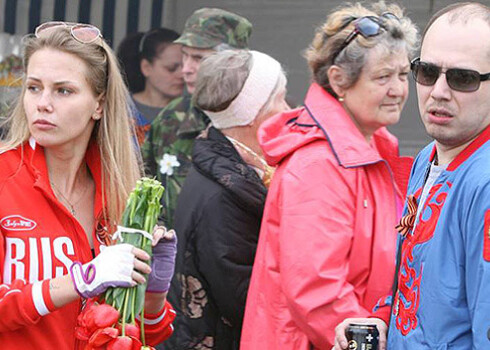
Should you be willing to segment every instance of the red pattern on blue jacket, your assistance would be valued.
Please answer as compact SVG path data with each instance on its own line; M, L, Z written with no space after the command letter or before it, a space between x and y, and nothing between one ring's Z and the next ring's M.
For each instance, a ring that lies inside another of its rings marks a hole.
M389 334L388 349L405 350L452 349L456 350L481 349L490 349L490 341L487 333L490 329L490 249L483 248L490 246L490 137L490 126L450 163L433 185L419 215L419 221L414 230L403 239L400 270L398 277L398 291L395 296ZM413 167L407 195L413 195L418 199L422 190L428 168L435 155L435 147L432 143L419 154Z
M75 331L76 319L82 307L81 299L57 309L55 308L49 294L49 279L65 275L73 261L89 262L93 257L86 234L79 222L57 199L51 189L43 148L31 139L29 143L0 155L0 257L0 346L1 350L20 349L45 349L68 350L83 348L83 344L75 339ZM172 333L171 323L176 315L168 302L160 313L153 315L147 315L146 338L150 344L157 344ZM101 192L101 171L99 150L95 144L91 144L87 152L86 159L96 185L94 216L101 212L102 207ZM100 242L94 230L92 234L96 255L100 252Z

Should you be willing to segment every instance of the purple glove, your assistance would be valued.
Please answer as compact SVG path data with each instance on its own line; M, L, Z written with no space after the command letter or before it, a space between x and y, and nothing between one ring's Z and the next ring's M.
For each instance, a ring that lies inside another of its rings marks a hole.
M132 274L134 267L134 261L135 257L132 251L132 246L128 244L117 244L119 245L109 246L102 250L100 254L90 262L83 265L79 262L74 262L70 268L70 273L75 289L79 295L85 298L92 298L102 293L109 287L127 287L135 285L132 278Z
M163 228L166 232L164 235L153 248L152 253L153 255L151 265L152 271L148 277L147 292L151 292L160 293L167 292L170 286L170 283L174 273L177 244L177 239L174 229L167 232L165 228Z

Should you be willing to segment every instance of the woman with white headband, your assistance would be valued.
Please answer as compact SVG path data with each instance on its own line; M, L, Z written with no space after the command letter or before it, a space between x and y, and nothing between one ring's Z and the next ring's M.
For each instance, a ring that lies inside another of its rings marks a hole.
M238 349L247 291L253 264L267 188L272 172L262 157L262 152L257 140L257 130L261 123L274 114L289 109L285 101L286 79L280 64L268 55L258 51L222 51L205 59L201 64L194 94L195 105L206 113L211 121L211 126L195 141L192 157L193 164L179 197L175 218L175 227L179 241L177 257L176 274L168 297L183 309L178 310L175 324L175 334L165 344L165 349L195 349L199 348L228 349Z

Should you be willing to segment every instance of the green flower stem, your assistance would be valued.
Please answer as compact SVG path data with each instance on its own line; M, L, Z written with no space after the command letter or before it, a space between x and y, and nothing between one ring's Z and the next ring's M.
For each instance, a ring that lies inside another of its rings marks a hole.
M170 198L170 194L168 190L170 187L170 182L171 180L169 176L166 176L166 181L167 191L165 191L165 206L166 204L165 214L167 217L167 222L169 222L168 219L169 214ZM171 220L170 221L171 223Z
M141 322L140 323L140 327L141 339L143 346L146 346L145 336L144 323L144 305L141 311L140 318Z
M146 231L151 234L158 220L159 215L162 208L160 201L165 192L164 188L158 180L147 178L141 178L137 183L134 189L130 194L128 198L121 222L122 226ZM140 324L142 344L145 345L144 322L144 310L145 288L144 284L130 288L109 288L105 295L106 301L118 309L120 314L119 321L122 325L122 335L125 336L125 325L130 322L135 325L137 314L141 314L141 320ZM123 243L128 243L144 250L152 256L152 247L151 240L138 234L130 233L122 233Z
M131 323L134 324L135 324L135 303L136 295L136 291L135 289L133 294L132 292L131 305ZM133 288L132 289L133 291Z
M123 309L123 305L124 306L122 302L121 304L117 309L117 310L119 313L120 317L121 317ZM114 304L115 302L117 307L117 305L116 298L115 300L114 298Z
M122 335L124 338L125 334L125 328L127 311L128 301L129 298L128 297L130 290L130 288L128 288L125 292L124 300L124 304L122 322Z

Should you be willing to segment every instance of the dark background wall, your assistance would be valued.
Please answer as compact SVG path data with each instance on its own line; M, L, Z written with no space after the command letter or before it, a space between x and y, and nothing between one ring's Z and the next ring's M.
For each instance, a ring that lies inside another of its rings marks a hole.
M301 104L309 84L310 75L302 53L312 40L316 27L324 21L328 12L346 2L337 0L0 0L0 40L5 33L16 34L20 42L20 36L30 32L41 22L56 20L91 23L102 29L104 36L115 48L127 33L135 31L145 31L163 25L182 32L186 18L195 10L202 7L219 7L246 16L254 25L251 41L251 48L266 52L280 61L287 69L289 97L293 104ZM399 124L390 128L399 139L402 154L413 155L429 140L419 119L414 84L411 80L410 96ZM447 0L398 0L397 2L405 8L407 13L418 25L421 31L434 11L458 1ZM490 0L478 0L484 4L490 6Z
M179 30L183 27L186 18L195 10L202 7L220 7L244 16L252 22L254 27L251 39L251 47L269 54L279 60L286 68L288 75L288 81L289 99L297 103L301 103L309 84L310 76L306 62L302 54L314 36L315 28L324 21L329 11L346 2L335 0L209 0L204 1L188 0L175 0L169 8L176 15L168 19L168 25ZM400 123L390 128L393 133L399 137L401 153L407 155L415 155L418 150L430 140L426 135L422 124L419 119L414 84L411 80L410 96L402 116ZM405 8L407 13L418 25L421 31L432 14L439 9L458 1L440 0L402 0L396 2ZM490 0L479 1L490 6Z

